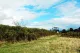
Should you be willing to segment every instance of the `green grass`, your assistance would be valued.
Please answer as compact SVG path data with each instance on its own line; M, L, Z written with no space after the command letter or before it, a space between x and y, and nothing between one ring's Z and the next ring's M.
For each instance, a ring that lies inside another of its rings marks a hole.
M80 53L80 39L74 38L58 37L59 36L46 36L48 37L44 37L37 39L39 40L35 40L30 42L23 42L23 41L12 44L8 43L3 42L5 43L0 43L0 53Z

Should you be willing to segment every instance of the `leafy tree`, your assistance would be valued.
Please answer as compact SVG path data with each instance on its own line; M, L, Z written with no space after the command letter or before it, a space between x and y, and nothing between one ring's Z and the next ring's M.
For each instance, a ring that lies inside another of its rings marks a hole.
M74 31L74 29L72 28L70 28L69 31Z
M66 29L64 29L63 28L62 33L66 33Z

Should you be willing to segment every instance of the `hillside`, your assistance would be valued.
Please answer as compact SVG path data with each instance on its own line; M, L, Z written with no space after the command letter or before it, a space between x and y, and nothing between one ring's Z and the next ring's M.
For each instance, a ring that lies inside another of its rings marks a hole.
M30 42L25 42L21 41L13 44L7 43L3 42L5 43L1 43L0 41L0 53L80 53L80 39L76 38L69 38L65 37L53 36L46 36L48 37L44 37L37 39L39 40L35 40Z

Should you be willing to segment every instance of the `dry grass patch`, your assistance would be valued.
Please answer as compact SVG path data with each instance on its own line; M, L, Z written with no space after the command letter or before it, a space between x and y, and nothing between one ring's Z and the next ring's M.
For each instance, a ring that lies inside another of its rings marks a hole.
M36 40L29 42L20 42L12 44L3 44L0 48L0 53L80 53L80 39L74 38L61 37L57 36L46 36L48 37L43 37L37 40Z

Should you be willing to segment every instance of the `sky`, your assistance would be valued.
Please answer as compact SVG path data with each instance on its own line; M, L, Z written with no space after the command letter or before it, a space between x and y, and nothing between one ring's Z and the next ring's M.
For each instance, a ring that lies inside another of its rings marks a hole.
M24 26L34 28L38 28L51 29L53 27L59 27L61 29L67 29L71 27L73 28L77 28L80 27L80 0L0 0L0 24L8 25L13 26L16 24L13 22L17 22L22 26Z

